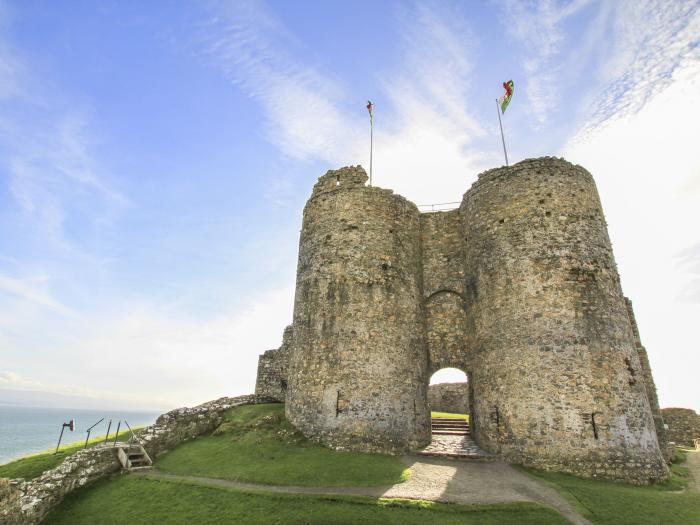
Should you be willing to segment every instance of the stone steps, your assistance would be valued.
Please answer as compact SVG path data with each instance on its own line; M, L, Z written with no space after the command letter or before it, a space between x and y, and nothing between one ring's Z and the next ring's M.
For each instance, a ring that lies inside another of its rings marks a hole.
M125 444L127 445L117 446L117 452L118 458L123 468L127 470L143 470L152 468L152 461L151 459L143 447L139 444Z
M448 435L465 436L470 434L470 428L469 424L466 420L462 419L438 418L431 418L431 428L432 434L441 435Z

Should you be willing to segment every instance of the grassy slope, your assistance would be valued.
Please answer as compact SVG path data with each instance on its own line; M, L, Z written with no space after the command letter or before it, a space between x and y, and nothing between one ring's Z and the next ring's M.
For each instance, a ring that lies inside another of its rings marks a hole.
M522 469L543 480L558 490L583 515L593 523L599 525L643 525L650 524L679 525L700 524L700 494L683 492L688 480L689 470L675 463L672 467L672 477L670 481L660 485L641 487L609 482L588 480L564 474L539 471L532 469ZM684 455L680 454L680 461L684 460Z
M0 466L0 477L9 478L23 478L28 480L36 478L44 472L58 466L67 456L72 454L83 448L85 442L83 440L78 442L62 445L57 454L54 454L55 449L49 450L21 458ZM104 434L91 439L88 443L88 447L105 440ZM119 433L119 440L123 441L127 439L130 434L128 430ZM111 434L110 441L113 441L115 435Z
M152 479L129 475L100 482L90 488L73 493L44 523L49 524L84 525L98 523L105 525L194 524L234 523L257 524L354 525L360 523L388 525L423 525L435 523L442 525L473 524L486 525L555 525L567 523L565 519L550 509L527 503L481 506L445 505L423 502L354 497L314 496L287 494L251 493L178 481Z
M266 404L237 407L228 411L224 422L214 434L183 444L156 460L156 468L166 472L268 484L312 486L368 486L394 484L406 480L410 472L399 458L383 455L333 451L309 441L296 431L284 418L284 406L280 404Z

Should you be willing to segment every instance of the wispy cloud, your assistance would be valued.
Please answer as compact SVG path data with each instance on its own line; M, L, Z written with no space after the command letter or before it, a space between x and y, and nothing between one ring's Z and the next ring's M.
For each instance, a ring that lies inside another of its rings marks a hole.
M79 214L83 224L96 224L105 222L128 202L125 196L111 185L104 173L105 169L96 159L92 151L95 132L86 111L53 90L46 87L45 71L39 74L9 39L11 13L5 4L0 3L0 149L3 153L0 168L16 206L30 222L35 231L44 236L45 240L69 250L78 250L65 237L65 223L72 215Z
M527 95L530 110L534 116L536 125L540 127L546 124L551 113L557 110L563 89L570 80L562 72L561 54L567 37L563 27L566 20L588 5L593 0L572 0L568 2L558 2L554 0L529 1L521 0L505 0L501 6L503 17L503 25L509 35L517 44L513 52L522 56L524 71L526 75L524 91Z
M382 174L375 182L416 200L457 200L468 185L466 181L483 165L483 156L468 148L474 139L484 135L484 129L468 108L474 39L466 17L445 4L435 8L416 3L399 7L396 21L403 36L401 55L396 57L396 65L376 74L380 80L384 104L375 104L375 172ZM358 100L320 64L309 63L306 50L263 2L243 2L234 4L217 4L216 15L206 27L206 59L221 70L232 82L260 104L266 117L266 136L287 155L301 160L320 159L333 166L361 163L368 166L368 120L361 102L352 110L347 109L348 102Z
M48 282L48 277L41 276L30 279L21 279L10 277L0 274L0 292L5 292L34 304L47 308L62 315L72 317L77 317L78 315L74 310L63 304L52 296L44 287L38 286Z
M283 152L293 158L304 159L314 157L333 162L342 157L345 141L353 139L357 124L339 109L346 94L340 85L304 59L302 45L263 2L245 0L233 3L227 2L215 4L215 14L205 26L204 48L203 55L210 63L221 70L232 83L238 86L261 105L266 119L265 133Z
M699 407L700 399L692 386L695 382L692 372L700 367L694 330L700 312L698 268L698 233L694 225L700 224L700 208L698 204L700 172L700 151L697 147L697 123L700 118L700 64L693 43L700 32L683 30L672 37L667 35L667 42L679 40L669 49L651 46L657 54L641 65L631 58L615 62L629 66L629 71L622 68L607 76L613 82L602 91L615 94L620 88L616 80L628 78L630 70L639 74L649 65L652 78L663 69L667 72L653 84L648 84L645 78L638 78L639 86L630 88L629 96L641 98L630 105L620 101L620 112L613 98L601 98L599 108L607 107L606 111L594 112L560 152L568 159L585 166L596 178L625 293L632 299L643 340L648 350L662 405ZM679 4L664 3L656 6L657 10L643 10L652 28L667 15L659 12ZM640 23L635 29L642 35L649 33L649 26ZM687 365L681 370L673 365L681 361ZM691 26L698 15L692 15L686 22ZM647 47L636 52L647 53Z

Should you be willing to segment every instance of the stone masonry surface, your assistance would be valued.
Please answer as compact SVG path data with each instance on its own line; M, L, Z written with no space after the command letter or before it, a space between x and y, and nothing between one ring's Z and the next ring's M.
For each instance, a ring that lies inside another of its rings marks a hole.
M292 326L288 326L284 331L283 338L283 342L280 348L267 351L259 357L255 393L257 395L268 397L280 402L284 402L287 388L287 374L289 350L292 336Z
M57 467L30 481L0 478L0 525L28 525L38 523L72 491L121 470L121 466L117 458L116 449L107 444L103 444L82 450L68 457ZM145 428L138 432L138 437L152 458L169 450L183 442L211 432L222 422L224 411L236 406L272 401L268 398L252 395L229 398L225 397L193 408L182 408L174 410L160 416L154 425Z
M681 408L662 408L663 421L668 425L667 434L669 441L688 447L695 447L695 440L700 440L700 415L691 409Z
M469 414L469 391L467 382L459 383L443 383L430 385L428 389L428 402L431 411L435 411L462 414Z
M430 442L428 383L431 373L445 367L459 368L468 375L471 433L479 446L512 462L582 475L645 484L667 479L668 471L662 452L666 444L651 371L637 332L631 303L624 298L594 179L585 169L556 158L546 157L485 171L465 194L459 209L445 212L420 213L414 204L388 190L365 185L367 177L361 166L332 170L320 177L305 208L300 239L293 324L282 349L261 356L258 383L262 394L269 384L286 384L286 417L306 435L333 448L399 453L424 447Z

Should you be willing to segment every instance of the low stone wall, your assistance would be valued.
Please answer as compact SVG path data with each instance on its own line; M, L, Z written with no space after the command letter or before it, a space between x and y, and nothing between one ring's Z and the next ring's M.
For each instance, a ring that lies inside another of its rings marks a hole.
M700 415L691 409L683 408L665 408L661 410L664 422L668 426L667 435L668 440L680 445L691 447L695 446L694 439L700 439Z
M142 444L150 456L154 458L186 441L208 434L215 430L222 421L224 412L233 407L244 405L271 402L275 400L263 396L248 395L235 397L225 397L191 408L179 408L162 415L157 419L155 424L141 430L138 435Z
M428 402L431 411L448 412L452 413L465 414L469 414L469 391L467 382L459 383L442 383L430 385L428 389Z
M82 450L68 457L57 467L44 473L39 477L30 481L0 478L0 525L32 525L38 523L72 491L121 470L121 466L117 458L116 449L107 444L102 444ZM230 408L242 405L269 402L269 398L252 395L231 398L226 397L191 408L180 408L161 415L154 424L139 431L138 437L152 459L184 442L212 432L222 421L224 412Z
M66 458L62 464L55 468L30 481L0 478L0 522L4 525L20 525L37 523L69 493L109 474L119 471L121 468L113 448L106 443L78 452Z

